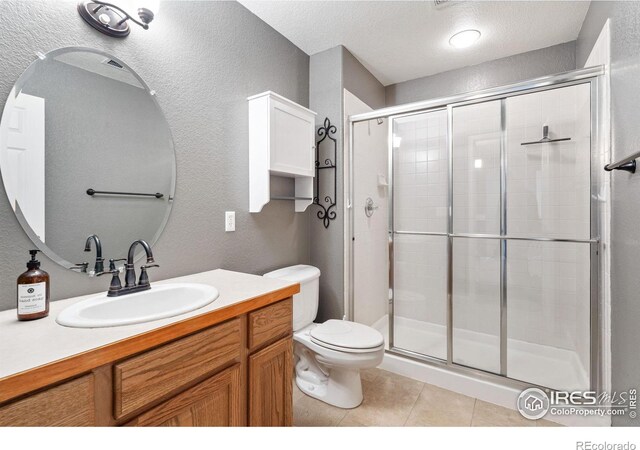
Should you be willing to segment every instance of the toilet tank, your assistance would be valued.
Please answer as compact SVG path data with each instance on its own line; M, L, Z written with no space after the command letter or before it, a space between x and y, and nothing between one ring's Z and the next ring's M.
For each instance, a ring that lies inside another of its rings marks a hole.
M274 278L300 283L300 293L293 296L293 330L297 331L313 323L317 315L319 295L319 284L320 270L315 267L307 265L295 265L264 274L264 277L270 278Z

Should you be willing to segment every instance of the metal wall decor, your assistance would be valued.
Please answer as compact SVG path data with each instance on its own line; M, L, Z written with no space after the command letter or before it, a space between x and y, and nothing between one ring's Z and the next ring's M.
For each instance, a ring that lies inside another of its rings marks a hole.
M329 227L330 221L336 219L336 213L335 209L336 205L337 185L336 163L337 153L337 141L335 137L337 130L336 126L331 124L328 116L324 121L324 125L318 129L317 133L320 138L316 143L316 160L315 165L316 169L315 180L315 194L312 202L321 208L317 213L317 217L322 220L325 228ZM320 189L320 175L322 172L333 176L333 191L324 196L324 202L319 201L322 196ZM321 150L321 145L327 138L329 139ZM327 146L329 142L328 151L323 148ZM323 149L325 158L323 158Z

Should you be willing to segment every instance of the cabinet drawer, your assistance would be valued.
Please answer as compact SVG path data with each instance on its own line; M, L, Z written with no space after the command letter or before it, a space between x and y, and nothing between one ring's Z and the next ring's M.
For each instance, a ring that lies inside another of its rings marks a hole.
M95 426L94 397L94 384L93 375L88 375L65 383L9 404L0 409L0 426Z
M127 415L162 397L234 360L239 360L240 352L240 322L238 318L131 358L114 366L114 383L115 387L114 414L116 419Z
M249 314L248 326L249 334L248 340L250 352L269 343L274 342L280 338L287 336L292 333L292 297L272 305L264 307Z

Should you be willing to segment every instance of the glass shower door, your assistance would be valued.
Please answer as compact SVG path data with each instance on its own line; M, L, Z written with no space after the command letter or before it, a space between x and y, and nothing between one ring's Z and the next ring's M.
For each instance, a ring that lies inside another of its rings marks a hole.
M500 236L501 229L501 100L452 108L453 186L453 212L452 265L453 270L452 297L453 332L452 359L454 363L495 373L501 373L501 241L497 239L488 239L481 236Z
M513 97L506 100L507 167L507 232L511 237L524 238L508 242L506 291L508 324L507 355L507 377L559 389L576 390L589 388L590 352L591 244L590 177L591 148L590 85L586 83ZM548 143L526 144L538 141L543 133L543 127L547 127L549 139L567 139Z
M393 248L393 315L392 330L394 347L445 360L447 356L447 328L448 188L447 114L446 109L394 118L392 142L393 212L392 228Z
M590 183L591 142L590 87L587 83L452 108L453 188L452 285L452 362L554 389L589 389L592 262Z

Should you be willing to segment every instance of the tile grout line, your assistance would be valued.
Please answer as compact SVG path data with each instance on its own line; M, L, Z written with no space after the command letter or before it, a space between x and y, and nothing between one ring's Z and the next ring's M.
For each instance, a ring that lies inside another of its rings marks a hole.
M422 386L419 393L418 394L412 405L408 415L404 422L402 426L405 427L418 401L422 393L425 388L426 384L422 382Z
M471 418L470 420L469 427L471 427L473 426L473 422L474 420L476 407L478 399L476 398L474 398L474 404L472 410Z

